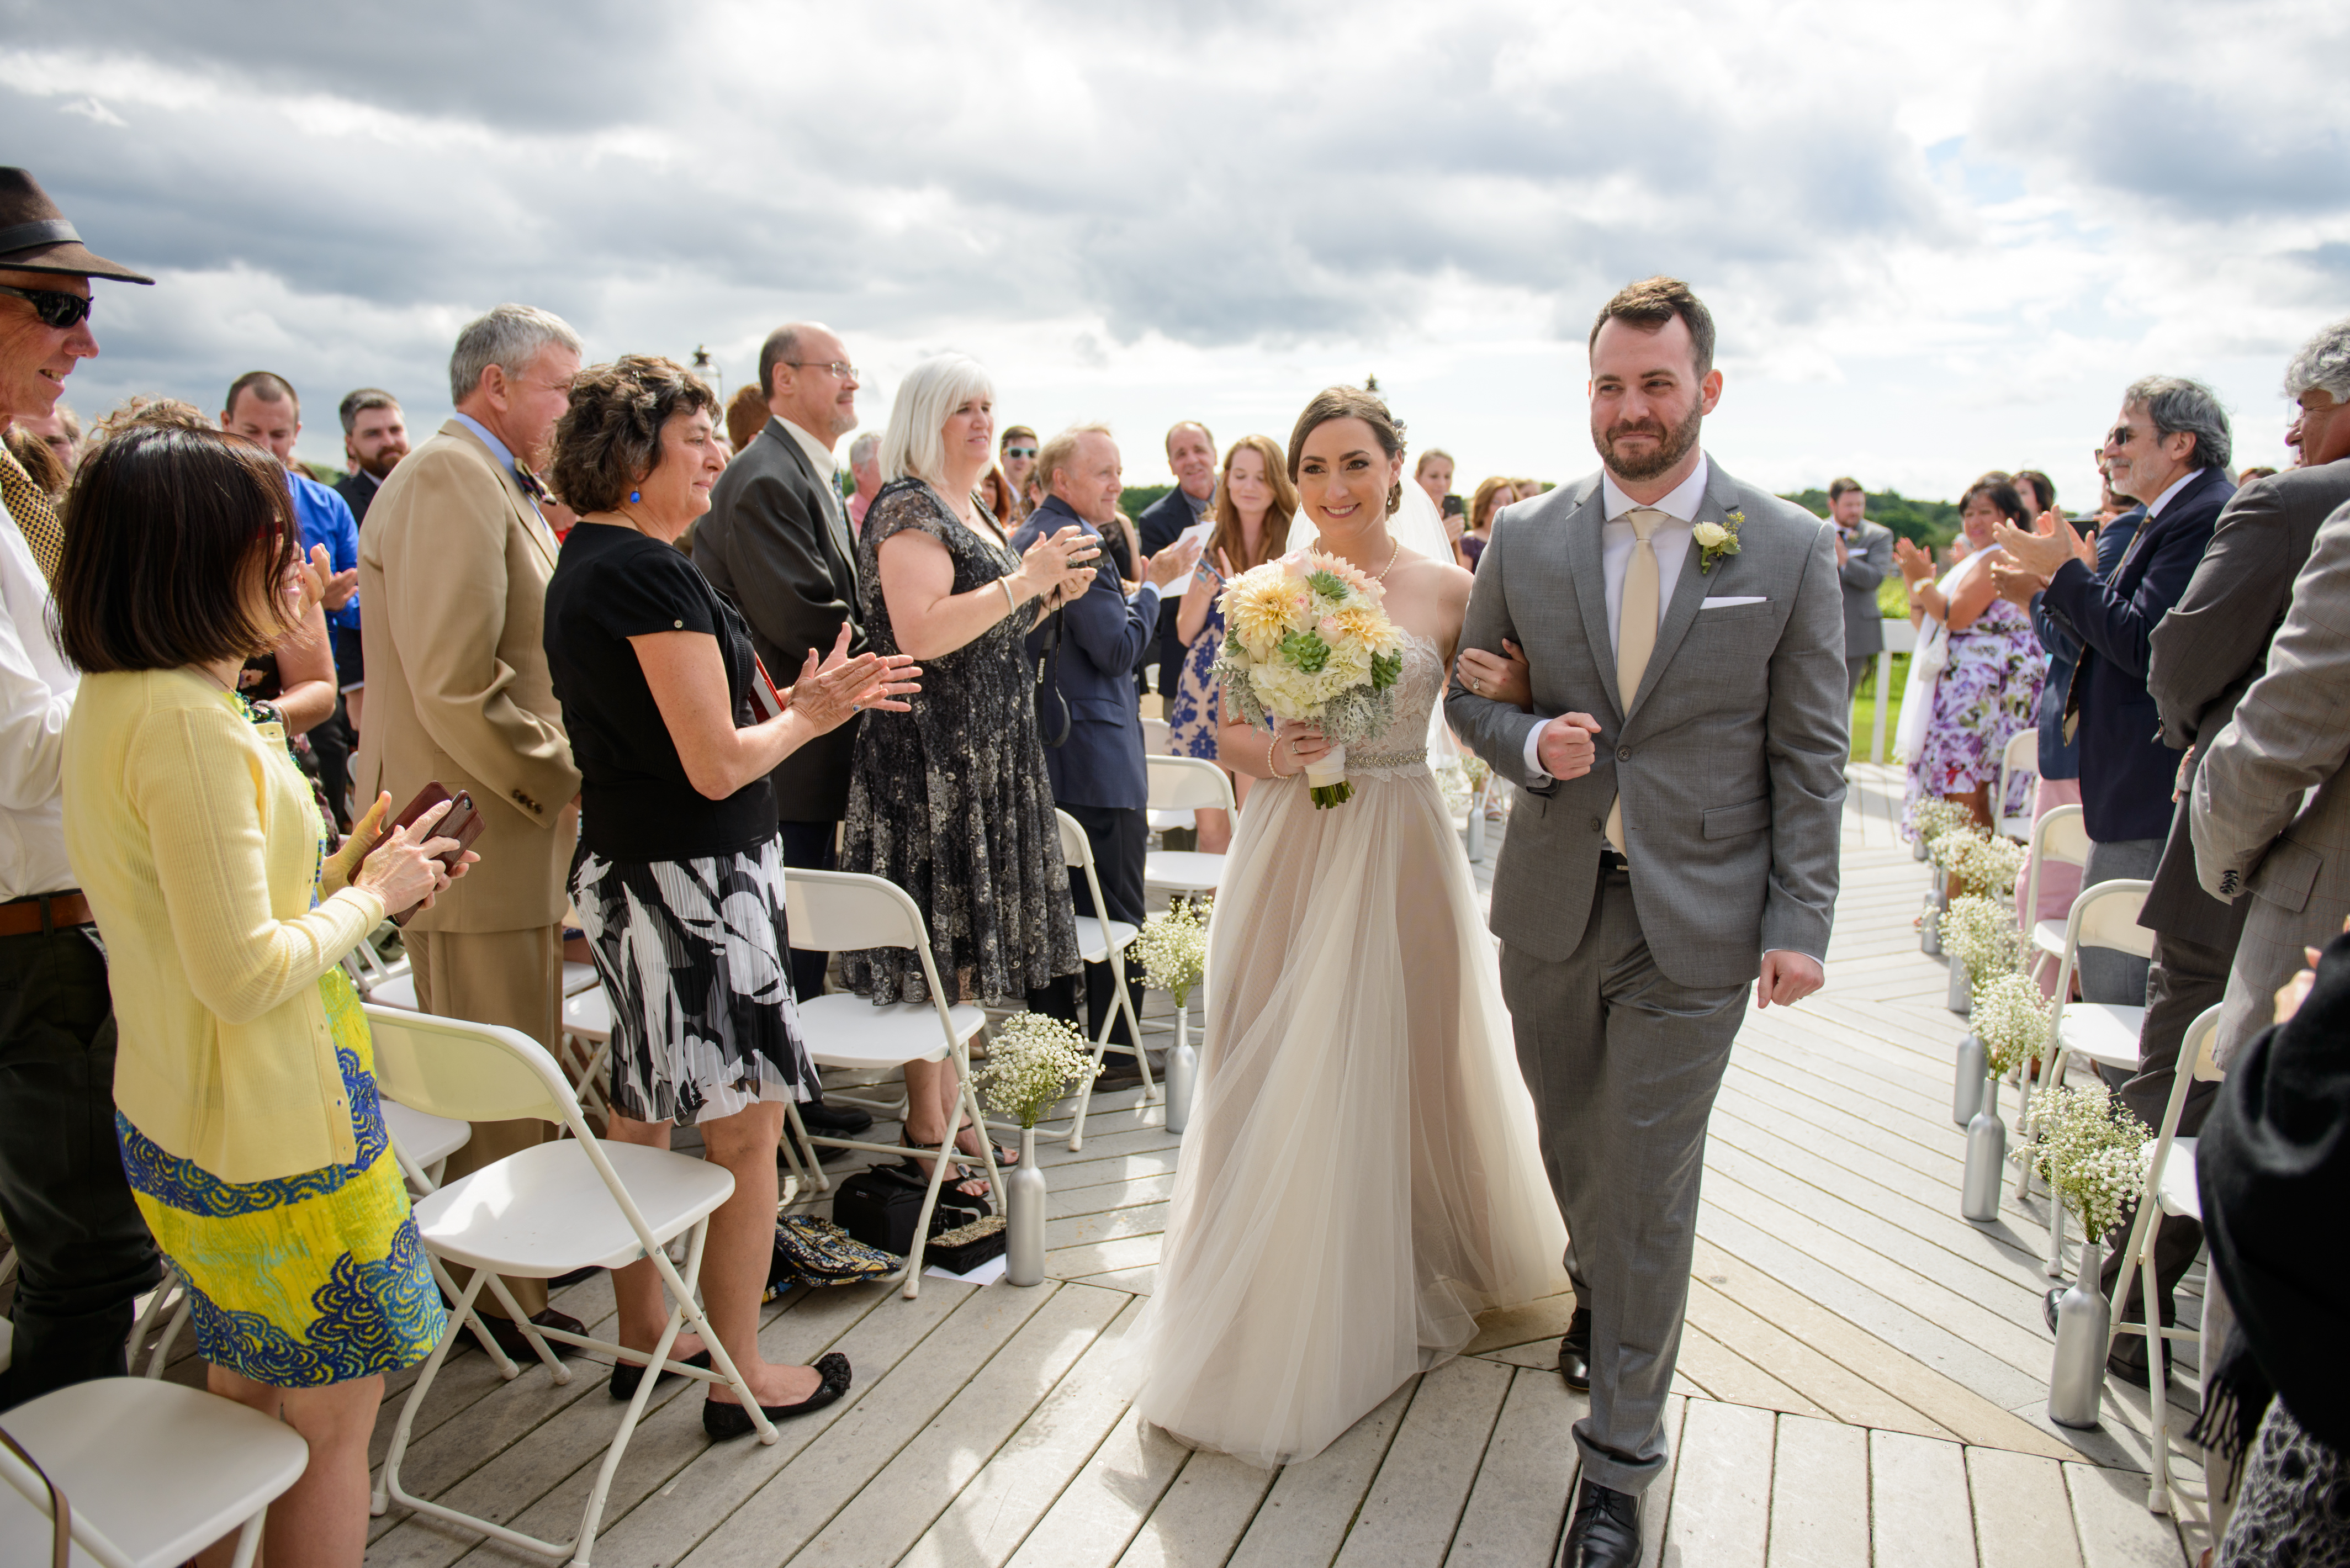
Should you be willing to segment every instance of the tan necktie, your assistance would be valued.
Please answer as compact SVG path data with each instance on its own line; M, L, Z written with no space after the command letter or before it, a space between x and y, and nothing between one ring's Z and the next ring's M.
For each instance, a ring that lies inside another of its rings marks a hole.
M1652 540L1653 533L1668 520L1667 514L1653 508L1637 508L1625 514L1636 532L1636 542L1626 569L1619 606L1617 659L1618 669L1620 703L1627 716L1656 644L1659 595L1659 568ZM1619 794L1607 818L1606 837L1618 854L1627 854Z
M0 497L21 531L46 581L53 585L62 550L62 526L51 498L37 485L12 452L0 444Z

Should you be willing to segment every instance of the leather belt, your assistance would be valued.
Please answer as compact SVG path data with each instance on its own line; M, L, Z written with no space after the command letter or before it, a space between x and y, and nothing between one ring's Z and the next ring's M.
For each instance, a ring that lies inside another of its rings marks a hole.
M30 896L0 904L0 936L42 933L94 923L94 918L87 898L78 890Z
M1599 855L1599 869L1604 874L1617 873L1628 875L1629 864L1626 857L1608 846L1602 846Z

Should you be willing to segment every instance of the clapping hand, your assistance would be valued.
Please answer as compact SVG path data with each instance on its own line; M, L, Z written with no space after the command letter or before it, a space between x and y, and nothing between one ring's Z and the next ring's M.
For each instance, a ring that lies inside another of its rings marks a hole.
M1154 556L1143 558L1141 568L1145 579L1164 589L1193 568L1204 546L1205 539L1201 537L1177 543Z
M831 652L820 664L815 649L808 651L799 680L784 694L787 711L797 714L819 733L830 732L859 710L909 711L910 705L899 698L919 692L920 670L910 656L865 654L848 657L849 629L844 622Z
M1922 580L1931 580L1935 575L1935 566L1930 556L1913 542L1905 537L1897 537L1894 547L1898 567L1908 583L1913 586Z
M2046 583L2067 559L2082 559L2094 572L2095 562L2094 543L2076 536L2054 509L2041 513L2031 533L2002 522L1993 529L1993 542L2008 554L2017 568Z
M1507 706L1526 709L1531 707L1530 666L1522 649L1512 640L1504 638L1503 656L1477 648L1463 648L1455 664L1463 687L1473 694Z
M1991 584L1997 597L2024 610L2030 610L2033 598L2046 587L2047 580L2012 564L2012 558L2003 554L1991 562Z
M359 572L357 566L338 573L332 570L331 558L324 545L312 545L308 555L308 567L313 579L313 598L322 602L328 610L340 610L355 594Z

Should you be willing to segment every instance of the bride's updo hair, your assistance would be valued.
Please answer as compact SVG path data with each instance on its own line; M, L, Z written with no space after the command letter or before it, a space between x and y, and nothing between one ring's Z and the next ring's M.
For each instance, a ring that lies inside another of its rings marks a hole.
M1326 389L1310 400L1295 423L1287 451L1287 471L1293 485L1298 478L1305 440L1321 424L1336 420L1357 419L1368 424L1387 456L1399 459L1405 452L1406 428L1375 392L1339 384ZM1392 517L1401 505L1401 480L1390 487L1385 510Z

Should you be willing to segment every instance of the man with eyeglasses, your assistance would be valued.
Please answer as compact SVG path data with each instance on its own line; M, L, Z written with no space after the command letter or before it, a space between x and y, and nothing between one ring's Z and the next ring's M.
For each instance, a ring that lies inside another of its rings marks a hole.
M1014 516L1004 520L1008 525L1024 519L1031 509L1027 498L1029 483L1034 475L1040 449L1039 440L1034 430L1024 425L1014 425L1004 431L1000 441L1000 468L1010 489Z
M20 1264L12 1310L13 1365L0 1375L0 1410L77 1381L123 1374L134 1298L158 1279L155 1250L124 1179L113 1122L116 1033L103 948L66 855L62 831L61 741L78 680L48 638L49 590L64 540L57 508L12 455L0 446L0 1214ZM93 277L147 285L153 280L95 254L26 170L0 167L0 429L50 414L78 361L99 353L89 322Z
M834 443L857 426L858 374L838 336L817 323L789 323L774 330L762 346L758 367L772 418L720 475L693 540L693 560L713 585L734 600L747 621L759 657L774 679L793 680L811 649L828 655L844 624L850 628L852 657L868 648L858 608L856 548L835 483ZM832 869L837 827L845 812L859 720L854 719L790 755L769 775L776 794L784 861L788 867ZM793 952L794 993L804 1000L824 992L827 954Z

